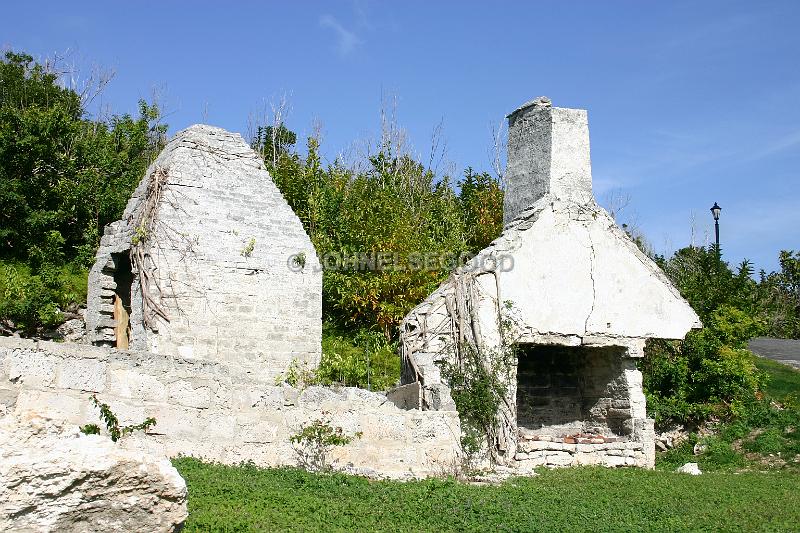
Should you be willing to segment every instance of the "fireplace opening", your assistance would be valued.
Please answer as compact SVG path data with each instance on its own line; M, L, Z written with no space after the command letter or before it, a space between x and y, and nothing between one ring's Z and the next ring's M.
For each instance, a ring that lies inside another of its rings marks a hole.
M519 350L516 399L517 407L517 424L521 432L557 438L580 436L626 437L631 434L632 427L628 389L626 385L622 361L625 350L619 347L577 347L523 344Z
M113 313L115 324L115 347L119 349L128 349L130 343L131 329L130 323L131 303L131 294L133 278L131 263L128 252L124 253L116 253L112 254L112 261L114 266L113 277L116 287L114 290L113 309Z

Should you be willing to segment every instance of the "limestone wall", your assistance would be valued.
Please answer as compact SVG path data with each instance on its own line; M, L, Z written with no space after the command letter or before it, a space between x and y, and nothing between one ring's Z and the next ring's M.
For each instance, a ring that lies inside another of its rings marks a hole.
M146 439L155 448L172 456L183 454L231 464L249 460L263 466L295 465L297 456L288 438L307 424L323 417L350 435L361 432L362 436L347 446L335 450L333 454L339 465L355 472L378 474L395 478L440 474L456 459L460 430L457 412L403 410L388 401L385 395L354 388L309 387L304 390L257 380L222 363L141 352L123 352L101 347L40 342L0 337L0 402L18 412L34 411L43 416L80 425L99 422L98 412L89 399L92 392L111 407L124 423L137 423L152 415L158 423Z
M509 223L528 207L546 195L574 201L586 202L592 198L592 184L588 119L586 110L551 107L551 101L544 96L525 104L509 115L508 144L508 162L505 176L506 188L504 199L504 223Z
M119 288L114 280L114 258L125 258L133 243L142 241L148 255L147 267L153 278L150 296L161 303L169 320L157 319L157 332L144 328L140 275L135 268L130 307L131 349L173 355L225 361L245 367L269 380L286 370L294 359L315 368L320 358L322 276L316 252L301 223L274 184L261 159L239 135L218 128L196 125L178 133L154 162L133 195L121 220L107 226L89 280L87 327L91 342L114 346L113 296ZM149 181L163 173L163 193L150 228L134 227L145 200Z

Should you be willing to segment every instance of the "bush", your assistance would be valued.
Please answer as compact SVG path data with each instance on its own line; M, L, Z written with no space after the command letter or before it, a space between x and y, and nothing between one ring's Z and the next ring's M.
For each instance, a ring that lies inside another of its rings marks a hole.
M86 301L88 272L81 267L71 264L59 267L52 264L43 264L37 274L33 274L30 267L23 263L0 261L0 319L10 320L18 328L29 334L41 327L54 327L63 321L62 311L73 305Z
M332 427L328 420L319 419L309 425L302 427L300 431L290 437L290 441L295 447L300 466L312 471L326 472L331 469L328 459L330 452L336 447L344 446L361 436L360 432L352 436L345 435L341 427Z
M742 311L724 304L711 314L704 329L690 332L683 343L655 340L648 342L645 359L640 363L644 376L644 386L650 412L659 424L674 422L698 424L712 415L729 419L736 415L756 398L765 383L765 375L756 367L754 355L745 348L747 340L759 332L762 324Z
M362 329L350 332L339 328L327 321L323 326L322 349L322 358L316 373L317 380L323 385L338 384L345 386L352 386L374 390L386 390L396 385L400 378L400 362L395 342L388 342L381 333Z
M706 469L711 469L741 467L746 464L745 458L740 453L733 449L732 443L716 436L711 436L701 440L701 445L705 446L705 450L698 460L699 466Z
M744 443L744 448L749 451L764 454L773 454L783 451L786 440L780 430L776 428L769 428L749 441Z

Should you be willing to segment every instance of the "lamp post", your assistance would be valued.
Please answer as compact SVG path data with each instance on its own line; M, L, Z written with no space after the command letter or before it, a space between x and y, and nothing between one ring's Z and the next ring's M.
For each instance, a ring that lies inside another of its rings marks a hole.
M719 245L720 247L719 234L719 220L721 208L716 201L710 209L715 222L715 239L717 252L718 256L720 251Z

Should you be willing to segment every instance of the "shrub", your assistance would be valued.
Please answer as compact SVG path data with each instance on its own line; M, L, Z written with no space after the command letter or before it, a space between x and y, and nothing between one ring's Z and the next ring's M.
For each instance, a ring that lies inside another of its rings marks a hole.
M396 343L387 341L382 333L363 329L349 332L338 328L330 322L323 324L322 357L316 376L319 382L326 385L335 384L365 388L372 390L385 390L397 384L400 377L400 361L397 351Z
M749 451L764 454L773 454L783 451L786 440L780 430L776 428L769 428L756 436L751 440L744 443L744 448Z
M85 301L87 288L87 272L80 267L71 264L59 267L48 263L41 266L37 274L33 274L30 267L22 263L0 261L0 318L12 321L16 327L30 333L41 327L52 327L60 323L63 319L61 311L72 305Z
M702 440L701 444L705 446L705 450L698 460L700 467L709 469L722 468L740 467L745 465L745 459L740 453L735 450L730 442L716 436L711 436Z
M361 436L360 432L352 436L345 435L342 427L334 427L326 420L320 419L307 426L302 427L300 431L290 437L290 441L294 444L300 466L312 471L328 471L332 468L328 461L329 454L335 447L347 445L355 439Z
M644 375L644 385L650 412L659 424L678 422L694 424L701 422L713 414L727 419L742 413L738 412L755 399L765 383L765 375L756 367L754 354L745 349L747 340L760 331L761 325L758 320L735 308L725 305L712 312L704 329L690 332L683 343L655 340L648 342L645 359L640 362Z

